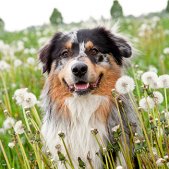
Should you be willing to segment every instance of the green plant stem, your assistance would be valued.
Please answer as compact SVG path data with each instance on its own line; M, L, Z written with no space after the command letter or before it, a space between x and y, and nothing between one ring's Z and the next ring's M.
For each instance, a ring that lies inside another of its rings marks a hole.
M166 112L168 112L168 101L167 94L167 90L168 89L164 88L164 94L165 100Z
M65 139L61 137L62 142L66 151L70 164L71 168L74 169L75 169L71 158L66 145L64 140Z
M2 151L4 157L7 164L8 169L13 169L11 167L7 156L2 143L0 139L0 147Z

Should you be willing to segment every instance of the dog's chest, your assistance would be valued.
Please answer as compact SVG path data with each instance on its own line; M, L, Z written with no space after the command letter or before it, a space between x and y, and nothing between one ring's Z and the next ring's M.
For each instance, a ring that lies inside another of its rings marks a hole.
M95 153L99 151L99 147L94 137L91 133L91 129L92 129L96 128L99 132L100 137L101 136L103 140L108 137L106 128L106 124L97 119L95 114L96 110L98 111L99 107L102 103L103 102L107 101L107 98L100 96L87 95L87 96L76 97L72 97L65 100L65 104L66 104L70 112L70 117L71 121L72 122L68 123L65 121L58 121L54 129L53 138L51 135L45 136L48 140L48 144L49 150L50 148L53 153L51 154L56 154L56 151L53 151L56 144L61 144L60 140L57 135L60 131L65 133L65 141L68 147L71 156L75 164L76 162L77 164L77 158L80 157L87 163L87 154L89 153L92 160L94 166L99 169L101 166L101 164L98 158ZM46 133L52 133L52 132L48 131L53 128L54 127L49 127L47 128L48 132ZM49 136L51 140L49 142Z

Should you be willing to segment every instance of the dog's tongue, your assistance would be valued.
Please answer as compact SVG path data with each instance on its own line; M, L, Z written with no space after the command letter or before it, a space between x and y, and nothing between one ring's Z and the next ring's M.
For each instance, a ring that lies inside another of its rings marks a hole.
M83 84L79 84L81 83L77 84L79 83L75 84L74 85L75 89L78 90L84 90L88 88L89 87L89 83Z

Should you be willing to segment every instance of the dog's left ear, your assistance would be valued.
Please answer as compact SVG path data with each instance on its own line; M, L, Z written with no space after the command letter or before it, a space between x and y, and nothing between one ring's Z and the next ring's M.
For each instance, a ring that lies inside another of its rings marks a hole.
M121 56L122 57L128 58L131 57L132 53L132 48L127 41L127 39L126 41L123 37L117 36L119 35L113 34L111 32L111 38L115 44L118 49Z

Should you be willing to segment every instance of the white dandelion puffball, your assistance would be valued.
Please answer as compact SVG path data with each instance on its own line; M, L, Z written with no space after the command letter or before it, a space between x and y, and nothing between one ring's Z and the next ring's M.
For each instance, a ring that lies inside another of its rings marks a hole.
M132 78L128 76L123 76L119 78L116 83L115 86L116 91L121 94L125 94L131 92L135 89L135 84L133 78Z
M18 67L22 65L22 61L18 59L17 58L14 62L14 67Z
M155 72L149 71L150 72L146 72L142 74L141 79L145 85L151 85L152 83L157 81L158 80L158 76Z
M165 159L161 158L159 158L156 162L157 166L163 166L165 161Z
M2 60L0 62L0 71L4 71L7 70L7 72L10 68L10 66L6 61Z
M27 88L22 88L24 89L17 89L15 92L13 97L16 101L16 103L24 108L30 108L34 106L37 102L37 99L35 95L34 94L27 91Z
M155 103L160 104L164 101L164 97L163 96L160 92L156 91L154 93L153 91L154 99Z
M35 63L35 59L33 57L29 57L27 60L27 63L30 65L34 65Z
M164 75L159 76L158 80L159 80L160 87L163 88L169 88L169 75L168 74L164 74Z
M8 147L13 148L15 146L15 142L9 142L8 145Z
M0 128L0 134L4 134L5 133L5 129L4 128Z
M21 120L17 121L14 127L14 130L16 134L20 134L24 133L24 130L23 125Z
M3 122L3 127L6 131L7 130L13 127L15 123L15 122L14 118L10 117L6 117L8 118Z
M167 55L168 53L169 55L169 47L165 48L164 47L163 53Z
M24 100L25 94L26 94L28 89L26 88L20 88L22 89L17 89L14 94L13 98L15 99L17 104L19 105L23 105L22 104Z
M165 114L164 114L166 119L169 119L169 112L165 112Z
M123 166L117 166L116 169L123 169Z
M146 111L149 109L150 109L154 108L155 104L154 100L150 97L148 96L149 97L142 98L139 102L139 106Z
M24 97L24 102L23 100L22 106L25 108L30 108L34 106L37 102L36 96L34 94L30 93L26 93Z

